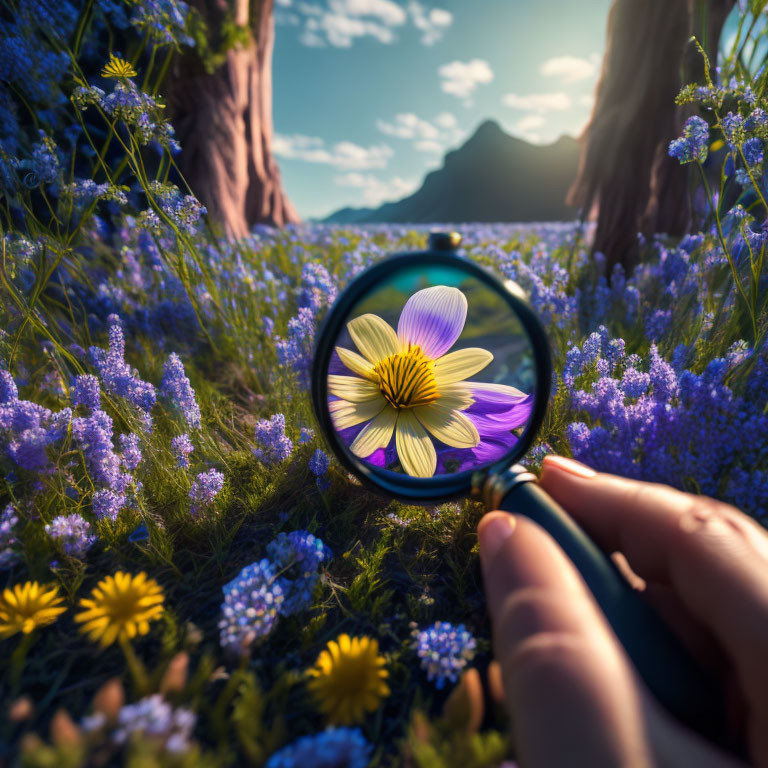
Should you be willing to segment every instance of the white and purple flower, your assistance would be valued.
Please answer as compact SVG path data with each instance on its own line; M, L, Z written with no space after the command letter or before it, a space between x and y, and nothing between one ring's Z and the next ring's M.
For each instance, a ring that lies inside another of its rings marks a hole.
M418 291L409 298L399 318L397 332L379 316L367 313L347 322L347 330L361 354L338 346L328 378L329 408L334 425L354 455L376 465L387 467L398 461L407 475L432 478L439 466L441 471L459 470L501 457L518 441L513 431L528 422L534 398L509 385L466 381L493 361L492 352L478 347L450 351L464 329L468 307L464 294L455 287L436 286ZM335 373L348 369L354 376Z

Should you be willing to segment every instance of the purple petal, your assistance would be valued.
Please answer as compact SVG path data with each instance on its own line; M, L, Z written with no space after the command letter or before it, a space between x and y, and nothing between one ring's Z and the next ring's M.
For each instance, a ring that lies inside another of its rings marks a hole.
M482 395L475 393L476 401L464 413L476 426L481 436L488 435L495 435L509 431L525 425L530 417L533 409L533 396L529 395L522 398L509 407L509 398L506 404L506 410L498 410L498 404L493 401L489 404Z
M418 345L426 356L435 359L445 354L454 344L463 330L467 312L467 302L462 292L456 288L444 286L435 286L417 292L409 298L401 314L398 325L398 338L402 344Z

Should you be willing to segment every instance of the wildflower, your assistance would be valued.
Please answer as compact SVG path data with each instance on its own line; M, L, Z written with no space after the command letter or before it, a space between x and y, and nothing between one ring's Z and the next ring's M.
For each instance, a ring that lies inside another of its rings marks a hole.
M80 631L88 636L91 641L100 643L102 648L106 648L117 640L124 643L138 635L146 635L149 631L149 623L162 617L164 597L162 587L153 579L148 579L146 573L142 572L135 576L119 571L113 576L107 576L93 589L89 598L83 598L78 602L83 611L75 616L75 621L81 624Z
M674 140L670 143L668 152L670 156L679 160L681 164L692 162L704 162L708 156L709 138L709 127L706 121L695 115L688 118L685 123L682 137Z
M37 628L53 623L67 609L60 605L64 600L58 593L58 586L42 585L35 581L16 585L12 588L4 589L0 598L0 638L7 638L19 632L29 634Z
M177 462L177 466L183 469L189 468L189 456L194 450L194 446L188 434L184 433L171 439L171 447Z
M215 498L222 489L224 482L224 475L216 469L210 469L209 471L198 474L190 489L189 496L192 502L191 511L192 515L197 515L204 509L211 506Z
M254 451L254 455L266 464L271 465L277 464L287 459L291 455L293 448L293 443L285 434L285 418L283 414L274 414L269 420L258 420L255 429L255 440L258 446Z
M329 459L327 454L320 449L317 449L309 461L308 465L310 470L315 476L319 478L327 472L329 465Z
M310 442L314 439L315 435L314 430L310 428L305 427L301 427L300 432L299 444L305 444Z
M314 590L319 580L319 569L321 564L331 559L331 550L318 538L303 529L286 533L282 532L271 542L267 546L267 553L278 570L282 572L280 582L284 596L282 611L286 615L300 611L307 607L311 601Z
M196 721L196 715L190 710L181 707L175 708L163 699L162 694L153 694L133 704L125 704L120 710L117 724L111 739L118 744L124 744L132 740L153 743L172 753L182 753L188 751L191 737Z
M18 559L18 554L15 549L18 542L14 530L18 523L19 519L13 506L8 504L0 515L0 569L6 569Z
M193 47L194 41L185 31L187 18L189 11L189 5L183 0L150 0L134 5L134 12L130 24L142 32L146 32L155 45L177 45L182 44Z
M165 214L181 229L190 234L196 234L200 220L207 212L206 208L192 195L182 196L180 191L175 185L152 182L149 189L156 197L158 204Z
M60 162L58 157L56 143L41 130L40 135L41 140L33 147L31 168L37 184L50 184L55 183L58 179L60 171Z
M743 148L744 156L747 163L751 168L759 165L763 162L764 157L763 144L761 139L757 137L753 137L744 142Z
M45 532L60 546L64 553L72 557L83 558L97 537L89 532L91 526L80 514L75 513L68 515L60 515L53 519L51 523L45 526Z
M106 78L116 78L120 79L134 77L138 74L131 63L123 59L117 57L111 52L110 57L108 62L101 71L101 77Z
M282 587L276 577L273 564L267 559L261 559L242 569L237 577L223 587L224 601L221 607L222 617L218 624L220 631L220 641L223 648L239 653L243 652L256 642L267 636L273 629L278 619L284 597Z
M180 410L190 428L199 428L201 424L201 416L199 407L196 400L195 393L185 373L183 364L177 353L172 353L164 364L164 373L161 385L161 394L167 398L172 404Z
M0 368L0 404L8 404L18 400L18 389L9 371Z
M442 689L447 681L455 682L467 664L475 656L476 641L463 624L455 625L448 622L437 622L424 630L415 632L415 646L417 654L421 661L421 667L427 672L428 680L435 681L436 689Z
M314 665L308 672L310 679L308 686L322 711L332 723L346 725L362 720L366 712L375 711L383 698L389 695L390 691L385 681L388 676L384 657L379 654L378 641L367 636L351 638L343 633L334 641L330 641L318 657Z
M454 449L465 449L469 454L458 454L476 462L478 457L502 456L516 439L511 430L525 424L532 408L532 397L510 386L466 381L468 377L484 369L493 359L492 353L482 348L466 348L447 354L463 330L467 312L467 299L456 287L438 286L418 291L409 298L401 314L397 333L378 315L366 314L347 322L347 330L363 356L342 347L334 348L341 361L355 376L328 374L328 390L334 398L328 403L336 430L345 430L365 424L354 437L349 433L343 437L351 439L350 452L361 458L373 457L373 463L389 463L375 455L388 448L394 436L397 458L406 474L417 477L430 477L435 474L438 458L433 439Z
M300 307L297 315L288 321L288 339L277 338L275 344L279 362L290 369L297 375L299 384L304 388L309 388L310 380L316 319L314 311L309 307Z
M139 443L140 439L138 435L134 433L129 434L120 434L119 439L122 450L122 458L123 464L130 473L135 470L143 459Z
M95 411L100 408L101 401L99 380L94 376L89 374L85 374L76 376L73 389L72 400L73 407L81 405Z
M339 728L330 728L318 734L302 737L272 755L267 762L265 768L306 768L310 765L314 768L367 768L373 747L365 739L359 728Z

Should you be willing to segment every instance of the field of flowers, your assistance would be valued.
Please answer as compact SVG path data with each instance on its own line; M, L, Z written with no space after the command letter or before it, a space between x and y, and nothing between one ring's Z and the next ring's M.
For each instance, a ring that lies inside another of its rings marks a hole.
M176 48L195 45L193 15L183 2L99 0L82 6L21 0L0 27L0 574L0 760L31 766L354 766L497 766L512 756L492 667L474 528L483 510L471 500L417 508L370 495L333 462L313 424L308 392L314 330L342 285L389 252L424 247L427 231L399 226L341 229L317 225L255 230L250 238L231 243L209 231L204 210L174 173L175 140L162 111L161 76ZM764 144L768 137L764 70L751 79L735 55L707 82L680 95L699 109L669 152L701 175L693 198L700 231L676 243L664 237L643 244L643 263L627 275L619 266L607 277L601 255L589 256L589 231L577 224L460 226L466 255L523 285L548 329L556 361L553 399L539 441L527 459L534 468L550 450L572 455L598 468L725 498L759 519L768 511L768 389L766 224ZM111 56L118 38L130 57Z

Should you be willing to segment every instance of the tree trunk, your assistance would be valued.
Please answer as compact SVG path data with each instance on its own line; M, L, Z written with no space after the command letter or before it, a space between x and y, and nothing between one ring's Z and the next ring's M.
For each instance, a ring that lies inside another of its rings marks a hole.
M194 193L206 207L212 220L220 225L229 237L246 236L255 224L264 223L280 226L300 220L282 188L279 170L271 150L272 138L272 83L271 68L274 39L273 0L249 3L245 0L197 0L193 4L202 15L210 32L211 42L215 45L227 17L239 28L248 30L247 41L230 47L224 52L225 62L208 73L195 53L176 58L165 90L172 121L182 148L179 163L180 170Z
M656 233L682 234L689 225L687 171L667 154L668 143L680 133L686 113L673 103L684 82L699 80L703 69L699 53L686 44L694 33L715 62L721 31L735 0L614 0L608 19L607 43L592 116L583 136L583 149L577 179L569 194L569 202L587 213L597 211L597 226L592 250L604 253L609 272L617 262L630 268L638 259L638 232L648 237Z

